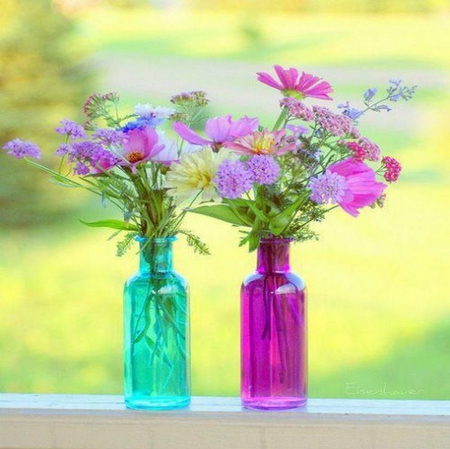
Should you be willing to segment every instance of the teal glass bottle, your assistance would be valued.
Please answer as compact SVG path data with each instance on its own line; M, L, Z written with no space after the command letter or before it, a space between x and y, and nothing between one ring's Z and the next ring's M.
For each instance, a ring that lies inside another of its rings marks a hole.
M184 407L190 403L190 357L188 288L186 280L173 270L172 247L175 237L149 239L138 238L140 246L140 262L139 271L126 281L124 291L124 367L125 403L128 408L153 410L170 409Z

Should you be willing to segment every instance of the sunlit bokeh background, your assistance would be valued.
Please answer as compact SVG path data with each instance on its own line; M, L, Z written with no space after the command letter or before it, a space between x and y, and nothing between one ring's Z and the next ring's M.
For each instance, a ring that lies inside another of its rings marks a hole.
M61 118L79 119L82 102L92 91L119 91L124 109L140 103L169 106L170 95L189 90L206 90L211 100L210 114L258 115L269 127L278 115L278 92L256 82L256 71L269 71L276 63L318 75L334 85L336 104L349 100L357 106L368 87L384 88L392 77L420 87L412 102L394 104L394 111L365 118L360 126L363 134L378 142L383 152L400 159L405 169L400 183L389 188L385 209L365 210L357 220L337 210L316 228L322 239L293 247L293 269L306 280L309 291L309 358L310 396L315 397L424 399L450 399L449 203L450 133L448 114L450 107L450 5L448 0L244 0L3 0L0 21L0 144L14 137L35 140L46 149L45 162L51 164L58 141L51 131ZM84 228L77 218L90 221L115 215L113 208L102 209L96 197L50 184L45 174L34 171L0 152L0 392L121 394L122 390L122 284L138 266L135 251L117 259L109 231ZM190 216L187 223L210 245L212 257L195 256L181 238L176 246L176 267L191 284L193 394L198 395L239 395L239 288L241 280L254 269L255 255L238 246L239 233L221 222Z

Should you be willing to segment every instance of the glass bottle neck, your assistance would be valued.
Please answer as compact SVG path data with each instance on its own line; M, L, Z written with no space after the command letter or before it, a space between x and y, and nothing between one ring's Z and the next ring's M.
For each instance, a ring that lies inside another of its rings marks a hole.
M258 249L257 262L257 271L260 273L273 273L280 272L282 273L290 271L290 259L289 261L290 244L292 240L288 239L283 239L261 239Z
M138 239L140 246L140 258L139 271L142 273L161 273L173 271L173 257L172 244L176 239L176 237L158 238L145 238L139 237Z

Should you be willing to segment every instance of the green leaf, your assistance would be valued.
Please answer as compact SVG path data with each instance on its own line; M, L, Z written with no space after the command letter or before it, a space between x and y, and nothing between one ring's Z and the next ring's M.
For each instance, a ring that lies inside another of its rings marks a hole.
M129 223L118 220L112 219L102 220L94 222L86 222L80 219L79 221L87 226L92 227L105 227L113 229L129 231L139 231L137 226Z
M308 197L308 192L298 198L298 200L293 203L285 209L273 217L271 220L275 227L281 226L286 219L290 219L292 215L294 215L299 208L304 204Z
M260 239L259 235L255 233L251 233L249 236L249 252L252 252L257 249L259 245Z
M269 230L273 235L278 236L282 233L286 226L284 226L278 227L271 222L269 222Z
M117 242L116 251L117 256L121 257L122 256L127 252L133 242L134 238L139 234L132 232L128 232L125 236L121 241ZM120 233L122 231L120 230L116 232Z
M177 232L186 236L186 239L189 246L193 247L194 251L202 255L209 255L211 254L209 250L209 249L205 243L201 241L200 237L199 237L190 231L186 230L181 230L181 229Z
M248 207L249 200L242 198L234 198L236 199L228 200L234 205L238 207Z
M240 226L247 226L247 223L240 217L235 213L231 207L224 205L213 205L209 206L201 206L194 209L189 209L190 212L196 213L202 215L208 216L233 224Z
M255 215L261 222L265 223L269 220L268 219L265 215L256 205L249 201L248 204L248 205L251 210Z

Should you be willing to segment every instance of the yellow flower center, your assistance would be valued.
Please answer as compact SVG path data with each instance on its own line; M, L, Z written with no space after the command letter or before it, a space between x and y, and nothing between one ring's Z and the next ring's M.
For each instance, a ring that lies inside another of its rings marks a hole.
M297 91L293 89L286 89L282 91L282 92L284 96L289 97L296 99L300 101L304 99L306 96L301 92Z
M131 151L126 157L129 163L135 163L140 161L143 159L143 155L141 152L137 151Z
M196 176L197 182L195 186L196 187L200 189L207 187L211 184L211 179L212 179L209 173L203 173L199 172L195 174Z
M253 144L253 149L256 154L271 154L275 143L275 140L271 134L262 134L256 138Z

